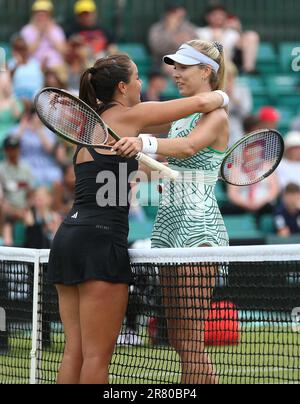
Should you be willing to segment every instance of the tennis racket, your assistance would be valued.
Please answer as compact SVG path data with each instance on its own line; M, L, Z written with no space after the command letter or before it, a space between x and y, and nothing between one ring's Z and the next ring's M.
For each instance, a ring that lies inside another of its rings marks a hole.
M54 88L45 88L36 95L34 103L38 116L45 126L62 138L74 144L101 149L111 150L111 147L107 145L109 135L117 141L121 139L112 129L108 127L96 112L91 107L81 100L65 91ZM136 159L150 168L159 172L170 179L175 180L179 175L178 171L173 170L161 163L142 153L137 153Z
M284 142L280 133L275 130L266 129L257 131L245 136L239 141L227 152L220 169L220 178L229 184L237 186L245 186L252 185L261 181L270 176L276 170L282 159L284 152Z

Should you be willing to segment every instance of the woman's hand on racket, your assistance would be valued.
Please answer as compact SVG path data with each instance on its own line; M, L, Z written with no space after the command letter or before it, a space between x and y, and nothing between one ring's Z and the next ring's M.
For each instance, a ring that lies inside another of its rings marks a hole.
M117 155L127 158L131 158L136 156L137 154L141 152L143 147L143 143L141 139L140 138L132 137L124 137L119 141L112 145L112 150L116 152Z

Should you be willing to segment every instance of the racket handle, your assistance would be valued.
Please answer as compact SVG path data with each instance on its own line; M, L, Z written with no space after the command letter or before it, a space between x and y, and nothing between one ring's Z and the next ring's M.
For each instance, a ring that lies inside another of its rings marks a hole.
M176 180L179 176L179 172L174 170L155 160L149 156L146 155L142 153L139 153L136 157L137 160L152 169L160 172L171 179L172 180Z

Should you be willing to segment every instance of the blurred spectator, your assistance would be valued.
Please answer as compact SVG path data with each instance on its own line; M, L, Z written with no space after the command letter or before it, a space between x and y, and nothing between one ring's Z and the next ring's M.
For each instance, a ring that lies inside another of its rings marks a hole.
M89 53L89 58L94 64L94 60L104 56L108 53L115 53L117 50L116 41L114 35L100 24L98 22L97 8L96 3L92 0L78 0L75 4L74 11L76 19L68 29L67 28L66 34L68 38L75 36L80 36L83 40L84 44L88 47Z
M50 69L46 69L44 75L44 86L47 87L55 87L61 89L67 89L67 76L66 76L55 70Z
M142 102L153 101L163 101L162 94L166 88L168 83L165 75L159 70L152 70L148 75L148 82L147 87L143 93L141 98Z
M251 31L243 32L241 23L237 17L230 15L225 6L221 5L213 5L206 10L204 18L207 26L197 29L197 36L202 40L221 42L224 46L228 58L232 60L237 66L239 70L248 73L254 72L256 67L256 61L259 44L259 35L255 32Z
M16 222L23 221L25 211L27 204L27 198L33 186L33 177L29 166L22 162L20 162L20 144L19 140L10 136L5 139L4 146L6 160L0 164L0 180L3 190L3 197L2 209L4 217L3 234L4 244L7 246L13 246L13 227Z
M53 207L56 212L60 214L62 218L69 212L72 206L74 201L75 189L75 176L74 171L73 164L68 164L70 165L65 166L63 173L63 180L60 182L56 182L53 187Z
M61 223L61 219L59 215L51 209L52 199L50 192L47 188L41 187L36 189L31 199L31 205L24 215L24 219L26 227L25 244L24 243L25 248L46 249L50 248L53 239Z
M31 168L34 178L35 186L51 186L54 182L62 180L62 171L54 156L54 152L56 148L57 139L55 135L43 126L34 109L32 109L24 115L19 126L15 128L13 132L16 137L20 139L21 143L21 156L22 160L28 163Z
M229 199L232 204L230 211L226 211L227 214L231 214L254 213L258 217L263 214L272 213L280 191L278 181L276 174L274 174L266 179L256 184L245 187L228 186L228 195Z
M13 92L18 99L22 99L23 103L30 104L33 100L35 95L43 86L44 78L42 70L39 62L29 56L29 52L27 44L21 36L14 36L11 42L13 58L9 63L9 68L12 76Z
M285 157L281 163L278 169L278 174L280 186L282 190L290 183L294 183L300 186L300 132L293 132L288 133L285 139Z
M53 5L51 1L47 0L36 0L32 7L32 17L30 23L21 29L21 35L26 42L29 48L29 52L32 57L39 61L42 67L47 67L58 69L64 69L64 56L66 48L65 35L61 27L57 25L53 17Z
M79 93L80 79L83 71L87 69L89 64L89 52L88 48L85 44L84 38L79 35L74 35L69 38L67 48L66 57L66 61L68 68L68 85L69 90L75 93Z
M12 89L12 85L10 75L3 71L0 75L0 147L1 149L4 140L7 135L15 125L21 117L23 109L23 104L16 99L13 94Z
M261 129L261 122L257 115L250 115L246 117L245 117L243 121L243 126L245 135L246 134L250 134L250 133L258 130Z
M291 127L291 131L295 131L300 132L300 116L298 117L296 117L292 122Z
M273 129L277 131L280 120L281 117L279 111L275 108L271 106L265 106L260 109L258 113L258 117L260 121L261 128L264 129Z
M278 235L282 237L288 237L294 234L300 234L300 186L291 182L284 190L281 204L277 209L275 213L275 226L277 230Z
M230 98L229 112L230 126L230 140L229 144L230 146L239 140L240 140L244 133L243 124L244 118L250 114L252 110L253 106L253 100L251 91L247 85L239 83L236 79L238 75L238 71L236 67L232 62L228 62L227 69L227 84L226 91Z
M154 24L150 29L148 39L154 62L156 67L162 67L162 58L167 54L175 53L180 45L196 38L197 27L187 20L187 11L183 2L179 1L172 1L167 4L164 17L160 22Z

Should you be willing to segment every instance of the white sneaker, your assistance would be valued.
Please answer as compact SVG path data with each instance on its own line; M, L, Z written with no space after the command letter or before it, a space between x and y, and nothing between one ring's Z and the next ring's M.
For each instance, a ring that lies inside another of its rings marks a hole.
M117 345L127 345L126 339L127 341L127 335L124 333L120 333L122 334L119 334L117 341Z
M127 328L126 330L119 335L117 341L117 345L131 345L135 346L142 345L142 341L141 339L136 332L132 330Z
M132 330L128 330L128 333L126 335L126 341L128 345L130 345L137 346L142 345L142 341L138 334L134 331Z

